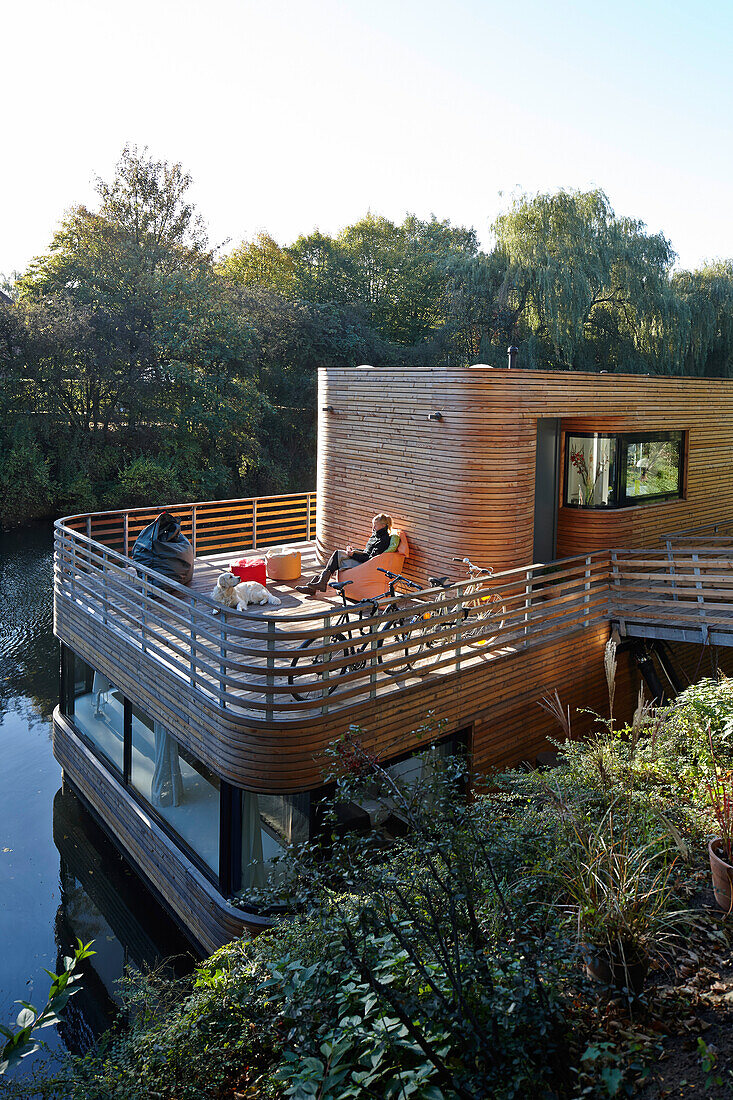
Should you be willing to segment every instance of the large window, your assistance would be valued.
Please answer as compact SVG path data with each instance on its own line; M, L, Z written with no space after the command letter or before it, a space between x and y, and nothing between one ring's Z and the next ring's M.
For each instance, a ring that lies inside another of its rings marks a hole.
M564 505L588 508L622 507L681 497L683 489L684 432L660 433L622 433L611 435L598 433L566 435Z
M68 700L66 711L74 720L75 725L97 751L121 773L124 766L124 701L120 692L108 678L90 666L77 655L71 653Z
M220 780L181 746L163 725L150 719L144 712L132 706L132 721L131 784L141 797L154 808L176 834L217 875L219 870Z

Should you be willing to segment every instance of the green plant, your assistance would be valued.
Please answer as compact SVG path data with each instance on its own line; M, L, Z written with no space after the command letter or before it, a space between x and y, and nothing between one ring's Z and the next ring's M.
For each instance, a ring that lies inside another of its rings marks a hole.
M661 846L657 838L638 845L634 840L628 815L615 801L599 822L588 821L566 804L564 809L569 827L567 845L555 874L562 891L561 906L574 916L579 944L597 950L613 975L620 967L627 988L631 988L629 969L645 962L679 931L683 922L692 918L685 910L672 910L675 893L674 871L680 855L680 846Z
M17 1001L22 1007L16 1022L18 1030L14 1032L5 1026L0 1025L0 1033L6 1040L0 1051L0 1076L23 1058L35 1052L41 1044L35 1037L36 1032L60 1022L61 1016L69 998L78 990L79 975L77 971L78 965L86 958L94 954L91 948L91 942L85 945L78 939L73 957L64 957L64 969L58 974L45 970L52 980L46 1004L40 1011L31 1004L21 1000Z
M713 1086L718 1087L722 1087L723 1083L722 1077L714 1072L718 1062L718 1052L712 1045L708 1045L702 1037L698 1037L697 1042L697 1049L700 1059L703 1072L705 1075L705 1088L710 1090Z

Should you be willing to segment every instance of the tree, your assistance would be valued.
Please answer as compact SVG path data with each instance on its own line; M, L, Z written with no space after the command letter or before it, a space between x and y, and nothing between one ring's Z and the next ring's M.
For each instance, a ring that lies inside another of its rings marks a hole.
M661 356L666 367L681 344L676 328L675 299L669 275L675 256L668 241L661 234L649 235L642 221L616 217L603 191L590 192L568 191L517 198L509 212L499 217L494 226L498 245L508 255L508 278L517 300L526 299L521 319L528 335L525 365L554 365L574 369L659 369ZM670 340L666 349L655 343L652 335L664 327Z

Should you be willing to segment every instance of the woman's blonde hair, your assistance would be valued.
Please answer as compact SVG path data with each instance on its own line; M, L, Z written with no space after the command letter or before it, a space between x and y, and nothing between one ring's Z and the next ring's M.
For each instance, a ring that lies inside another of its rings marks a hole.
M374 516L372 522L379 521L380 526L386 526L391 530L392 524L392 520L390 516L386 514L381 513Z

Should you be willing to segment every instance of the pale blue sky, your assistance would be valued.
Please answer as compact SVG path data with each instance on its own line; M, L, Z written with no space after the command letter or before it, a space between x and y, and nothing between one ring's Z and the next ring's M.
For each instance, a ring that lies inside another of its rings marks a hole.
M525 0L519 5L493 0L217 0L213 4L184 0L0 0L4 110L0 181L0 273L22 268L43 249L67 206L94 202L94 173L109 177L124 142L147 144L155 156L181 161L195 179L194 197L215 241L238 241L264 228L284 243L316 227L332 233L370 210L400 220L407 211L475 226L487 246L491 223L515 192L602 186L618 213L640 218L670 238L683 266L692 267L709 258L733 256L732 190L733 170L733 1L616 0L613 5L565 0Z

